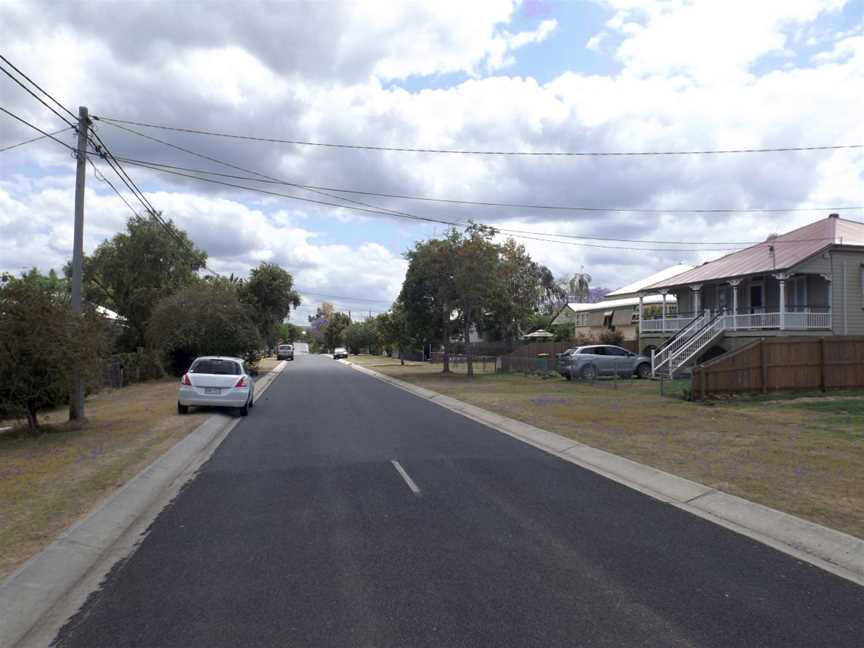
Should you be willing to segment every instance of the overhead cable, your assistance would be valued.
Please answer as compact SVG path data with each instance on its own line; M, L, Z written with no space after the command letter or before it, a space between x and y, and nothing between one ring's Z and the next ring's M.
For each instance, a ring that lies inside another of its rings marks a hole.
M401 152L467 155L502 156L569 157L616 157L649 156L717 155L726 154L796 152L864 148L864 144L806 146L693 150L629 151L513 151L402 147L333 143L269 137L261 137L189 128L177 127L103 116L95 117L106 122L126 124L177 132L242 140L328 148Z

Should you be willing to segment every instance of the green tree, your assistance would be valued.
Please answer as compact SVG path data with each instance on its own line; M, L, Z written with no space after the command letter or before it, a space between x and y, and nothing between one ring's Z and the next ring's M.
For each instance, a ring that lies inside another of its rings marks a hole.
M500 265L500 247L494 243L493 238L496 233L494 229L483 225L470 225L463 234L453 238L454 250L453 283L464 343L468 376L474 376L472 346L470 342L471 331L478 328L485 314L495 301L496 293L500 293L501 278L498 272Z
M293 323L283 322L277 326L277 336L279 342L292 343L298 340L302 337L302 329Z
M344 336L345 330L351 325L351 318L346 314L341 312L337 312L332 315L327 324L322 331L322 343L326 351L333 351L336 347L341 346L344 342Z
M397 301L389 312L377 316L377 323L381 344L397 351L400 360L400 364L404 365L404 358L405 354L417 340L412 337L405 310L404 305Z
M143 345L147 323L157 302L198 280L197 271L206 265L207 254L194 247L184 232L168 221L168 231L154 220L129 219L127 229L99 245L92 255L84 259L84 278L85 298L90 302L104 306L115 311L126 320L129 332L128 346L133 347ZM67 275L71 272L67 265Z
M489 331L498 339L503 339L511 343L532 326L534 315L543 308L544 302L548 296L548 289L544 284L551 276L551 272L543 266L533 261L521 244L510 239L500 246L497 268L493 273L495 281L491 287L493 297L490 306L483 314L484 331Z
M175 374L180 375L187 370L194 358L203 355L239 356L253 363L258 359L262 343L259 333L245 305L240 302L235 291L206 282L199 282L165 298L156 305L147 327L146 338L150 345L164 354Z
M416 243L414 248L405 254L409 264L398 300L404 307L404 316L411 336L442 343L444 350L442 373L450 373L449 360L454 314L456 310L457 296L454 282L455 248L462 235L453 230L443 239L435 239Z
M242 302L249 306L251 318L255 323L262 338L268 347L275 346L278 335L278 327L288 316L292 307L297 308L300 304L300 297L293 287L293 276L276 264L262 263L251 271L249 279L239 286L239 296Z
M69 395L73 368L78 368L86 388L93 389L100 387L104 363L110 353L110 335L108 323L90 307L79 316L73 313L56 274L45 276L32 270L20 280L5 274L0 280L0 409L13 414L25 415L32 434L40 431L37 415L41 409L64 402Z
M376 319L370 319L360 322L353 322L344 330L344 339L346 344L351 352L356 354L361 353L364 348L371 354L376 353L380 348L380 332L379 332Z

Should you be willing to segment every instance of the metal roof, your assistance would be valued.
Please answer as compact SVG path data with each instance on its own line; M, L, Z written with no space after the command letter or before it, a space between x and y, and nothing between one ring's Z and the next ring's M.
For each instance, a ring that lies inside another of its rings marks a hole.
M847 245L864 246L864 224L839 218L833 215L782 235L771 237L765 241L705 263L681 274L646 286L644 290L654 290L756 274L787 270L832 245Z
M607 298L629 296L635 295L644 288L651 285L678 275L692 269L694 266L687 264L679 264L664 269L649 276L627 285L609 293L605 297Z

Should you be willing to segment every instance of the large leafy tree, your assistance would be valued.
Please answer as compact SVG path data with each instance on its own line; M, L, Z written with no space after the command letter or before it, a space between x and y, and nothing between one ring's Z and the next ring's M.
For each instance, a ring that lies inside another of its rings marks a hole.
M84 259L84 287L87 300L114 310L126 320L129 334L127 344L132 347L143 344L147 323L157 302L196 281L198 271L206 265L207 253L195 248L184 232L168 220L167 228L153 220L129 219L126 230L99 245L92 255Z
M325 349L331 351L344 343L344 334L346 330L351 324L351 319L346 313L338 312L333 313L328 322L322 330L322 341Z
M174 373L178 375L187 370L193 360L199 355L214 355L237 356L250 361L258 360L261 338L246 306L240 302L235 291L218 284L199 282L180 290L159 302L155 308L147 326L146 337L150 345L164 353Z
M376 319L371 319L361 322L353 322L344 330L344 340L350 351L356 354L361 352L365 348L370 353L374 353L380 348L380 332L378 328Z
M500 271L500 248L494 241L495 230L487 226L479 225L470 225L464 233L451 238L453 245L453 285L465 349L468 376L474 376L472 352L470 337L472 331L481 328L484 315L502 292L502 277Z
M97 388L100 384L102 368L110 352L110 326L92 307L77 315L72 312L62 281L55 274L43 275L32 271L19 280L6 274L0 278L0 409L9 413L26 415L31 432L38 432L39 426L37 415L42 408L62 403L70 392L73 369L78 369L86 387Z
M401 364L404 365L404 355L414 345L420 346L423 342L412 336L407 320L405 306L398 300L389 311L378 315L376 319L380 342L385 347L396 350Z
M524 331L532 326L534 320L533 315L542 309L549 296L550 290L545 282L551 281L553 285L552 273L545 267L533 261L521 244L509 239L499 247L500 254L494 275L496 280L491 287L492 295L490 306L484 313L484 330L493 333L496 338L512 342Z
M432 341L439 341L444 347L443 373L449 373L450 340L453 328L453 315L456 309L457 298L455 284L455 248L461 238L459 232L451 231L445 238L419 242L405 255L409 263L398 301L403 304L405 322L412 336Z
M300 298L293 286L293 276L278 265L264 262L252 270L248 279L239 286L239 298L250 307L250 314L266 344L272 347L279 336L279 326L289 314L292 307L297 308L300 304Z

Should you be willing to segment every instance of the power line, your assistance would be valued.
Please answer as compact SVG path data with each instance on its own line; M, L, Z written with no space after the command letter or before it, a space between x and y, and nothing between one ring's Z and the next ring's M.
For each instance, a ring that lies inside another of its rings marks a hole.
M864 205L854 206L803 207L793 208L756 208L752 209L734 208L690 209L673 208L669 209L642 208L599 207L535 204L476 201L386 193L326 186L303 184L266 176L262 179L239 175L136 159L120 156L120 160L132 163L142 163L160 167L235 179L290 186L312 190L320 190L388 198L473 206L592 212L665 214L670 213L693 214L762 213L826 212L864 209Z
M468 224L463 221L452 221L421 216L403 211L384 208L360 201L348 199L321 191L315 186L288 181L209 156L146 134L128 127L105 121L115 127L182 152L231 168L256 175L262 179L166 164L123 158L128 163L170 173L167 169L179 170L262 183L279 184L309 190L322 195L362 206L369 209L364 209L272 192L273 194L292 199L366 212L370 210L377 215L387 215L442 224L459 228ZM531 240L543 240L536 236L547 236L577 240L592 240L612 242L645 243L663 245L752 245L757 241L733 242L665 241L637 239L622 239L591 236L537 232L499 227L498 231L520 238L527 238ZM732 210L686 210L696 213L725 213ZM729 248L718 249L696 248L703 251L729 251ZM642 210L648 213L666 213L662 210ZM253 189L230 183L223 183L229 186L235 186L249 190ZM214 182L194 175L188 175L187 177ZM583 208L587 211L600 211L600 208ZM608 211L629 211L624 209L611 209ZM771 212L776 210L766 209L760 211ZM800 208L808 210L816 208ZM174 173L181 176L186 174ZM844 207L840 209L854 209Z
M24 145L32 143L64 132L70 130L70 126L62 129L49 133L32 138L0 149L0 153L2 153Z
M0 106L0 111L15 119L42 134L43 137L49 138L65 147L75 153L75 148L54 137L55 134L49 133L41 129L23 118Z
M152 167L146 164L126 162L138 166L142 166L161 173L179 176L213 184L240 189L251 192L291 199L309 203L346 209L379 215L403 217L413 220L442 224L455 227L461 227L466 223L419 216L400 216L388 211L355 207L282 193L254 187L222 181L158 167ZM735 248L656 248L613 246L589 243L585 243L569 240L565 241L522 234L513 234L514 238L518 238L583 247L592 247L604 249L639 251L672 252L710 252L731 251ZM494 228L501 232L507 234L512 230ZM546 236L557 236L563 238L570 235L546 234Z
M95 177L99 180L108 184L111 188L124 203L139 221L143 219L131 205L111 181L100 172L90 157L86 159L93 169Z
M47 108L59 118L72 128L75 128L75 125L63 116L23 83L7 70L4 67L0 66L0 70L4 73L45 107Z
M78 117L39 85L4 56L0 53L0 58L5 62L32 85L42 92L46 96L69 115L72 119L77 121Z
M409 147L394 147L320 142L269 137L260 137L164 125L100 116L95 118L108 122L133 125L177 132L242 140L328 148L383 151L467 155L545 157L612 157L657 156L709 155L755 153L796 152L864 148L864 144L789 147L751 148L700 150L627 152L577 151L509 151L429 148Z
M184 247L190 254L195 255L194 246L187 240L180 236L170 224L165 221L138 187L113 154L104 143L97 133L91 127L90 131L98 142L98 146L88 137L88 141L98 150L94 153L104 160L144 207L151 219L162 227L170 236ZM203 263L201 268L215 277L222 276ZM88 152L89 156L94 154Z
M752 245L761 241L681 241L614 238L598 236L540 232L507 228L495 228L504 233L532 234L580 240L589 240L678 245ZM262 183L309 188L309 186L276 179L261 179L248 176L224 173L210 170L193 168L120 156L118 159L129 164L142 166L154 170L169 169ZM864 209L864 205L857 207L835 207L779 209L744 210L671 210L672 212L685 213L770 212L826 211ZM594 208L564 207L560 209L569 209L593 211L631 211L626 209L604 208ZM477 204L523 207L526 205L509 205L505 203L473 203L469 201L457 201ZM665 213L664 210L631 210L636 212ZM395 215L407 213L393 210L385 210ZM340 189L328 188L332 191L348 191ZM387 195L365 192L369 195ZM429 199L447 201L441 199ZM454 223L442 221L448 224Z
M128 163L167 173L213 183L287 198L322 205L355 210L378 215L386 215L420 221L437 223L460 228L468 223L460 221L451 221L420 216L406 212L382 208L362 202L337 197L333 198L361 205L363 207L356 207L263 190L230 183L217 181L199 176L168 170L170 168L179 169L184 167L174 167L170 165L160 165L165 168L158 168L150 163L124 158ZM166 146L215 163L259 176L264 179L302 188L305 186L289 182L215 158L140 132L122 125L106 122L115 127ZM499 231L530 240L547 240L528 235L538 233L499 228ZM550 236L587 240L593 237L578 237L574 235L546 234ZM729 248L718 249L698 248L703 251L729 251ZM625 249L618 246L604 246L597 245L593 246L614 249ZM199 171L201 173L224 175L217 172ZM245 180L260 182L264 181L246 177ZM548 239L548 241L564 244L567 242ZM627 242L642 242L640 241L623 241ZM704 245L700 242L693 244ZM611 240L598 238L597 240ZM332 197L330 194L323 194Z
M263 173L253 169L249 169L166 141L140 132L128 127L106 121L109 125L163 145L199 158L210 161L223 166L258 176L264 180L252 179L257 182L273 181L309 191L316 194L351 204L386 212L395 216L414 218L414 215L399 211L381 207L353 199L336 196L321 190L296 183L292 183Z

